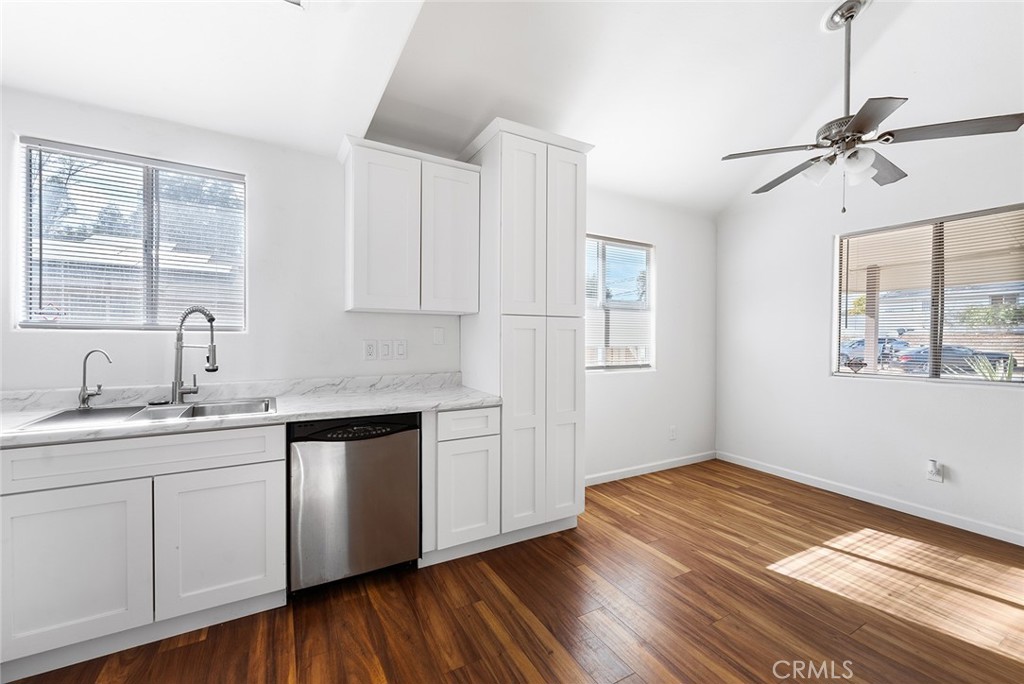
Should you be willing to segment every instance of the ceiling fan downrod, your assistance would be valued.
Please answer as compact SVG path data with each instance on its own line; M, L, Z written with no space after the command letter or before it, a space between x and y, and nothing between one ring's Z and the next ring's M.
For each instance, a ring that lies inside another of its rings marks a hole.
M825 19L824 28L831 31L843 29L845 34L844 59L844 116L849 117L851 109L850 100L852 27L854 19L866 6L871 0L846 0L829 15Z

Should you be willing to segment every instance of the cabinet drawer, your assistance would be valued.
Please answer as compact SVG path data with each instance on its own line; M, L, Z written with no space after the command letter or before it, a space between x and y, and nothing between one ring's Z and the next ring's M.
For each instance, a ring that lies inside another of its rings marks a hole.
M438 414L438 421L437 438L439 442L467 438L500 434L500 408L495 406L490 408L476 409L442 412Z
M112 440L106 440L3 450L0 454L0 493L7 494L72 486L172 473L286 459L284 426L259 427Z

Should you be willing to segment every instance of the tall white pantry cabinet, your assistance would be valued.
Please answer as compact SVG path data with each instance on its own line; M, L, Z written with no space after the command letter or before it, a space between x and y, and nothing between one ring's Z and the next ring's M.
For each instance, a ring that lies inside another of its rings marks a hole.
M463 384L502 396L501 447L501 533L505 533L579 515L584 507L584 327L586 154L593 146L498 118L467 149L460 158L481 167L480 313L460 319Z

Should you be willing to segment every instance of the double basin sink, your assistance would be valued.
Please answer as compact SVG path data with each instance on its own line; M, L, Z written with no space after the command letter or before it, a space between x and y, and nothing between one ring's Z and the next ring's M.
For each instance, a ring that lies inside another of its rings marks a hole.
M276 413L276 400L272 397L183 404L121 406L99 407L84 409L67 409L31 422L17 429L22 431L35 430L82 429L93 427L206 417L224 417L242 415Z

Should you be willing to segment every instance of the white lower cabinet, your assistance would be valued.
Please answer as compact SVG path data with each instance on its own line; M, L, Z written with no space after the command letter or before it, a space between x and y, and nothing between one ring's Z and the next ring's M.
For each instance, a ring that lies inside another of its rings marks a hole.
M152 479L147 478L6 496L2 502L3 547L2 560L2 644L4 660L11 660L143 625L153 621Z
M283 591L286 587L285 426L262 427L10 449L0 454L0 518L2 522L2 566L0 570L0 653L5 663L179 616Z
M502 392L504 401L502 415L502 533L578 515L584 511L583 441L585 416L584 339L584 319L564 317L502 316Z
M279 461L251 465L155 477L153 484L155 583L155 616L161 620L265 594L286 587L286 556L285 463Z
M494 407L441 412L437 414L436 473L436 546L439 550L498 535L501 531L501 465L500 408Z
M446 548L496 535L500 532L500 437L493 435L438 443L437 455L438 549Z
M546 340L547 318L542 316L502 316L501 349L502 394L504 399L502 410L502 519L501 532L509 532L546 522L546 460L545 456L546 390Z

